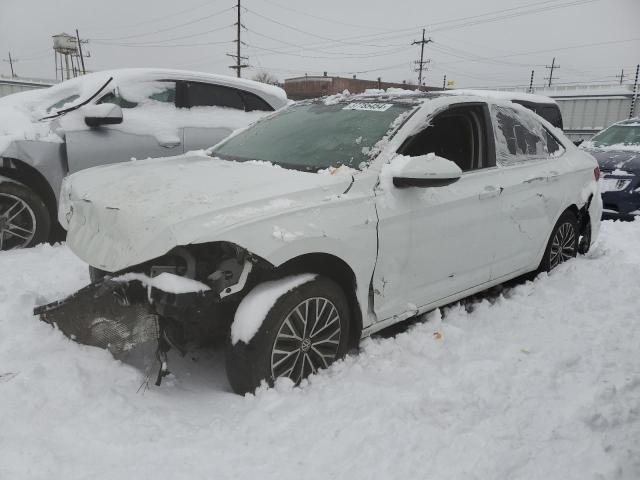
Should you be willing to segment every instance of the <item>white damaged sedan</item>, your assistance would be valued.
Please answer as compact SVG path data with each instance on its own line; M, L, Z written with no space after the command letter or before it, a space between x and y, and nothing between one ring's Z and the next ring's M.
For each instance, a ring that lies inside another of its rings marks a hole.
M68 247L91 266L93 280L104 289L104 282L131 285L123 305L140 304L157 323L162 353L171 345L180 349L213 333L228 336L227 374L233 390L240 393L254 390L263 380L272 385L277 377L288 377L295 383L345 355L360 339L387 326L529 272L546 271L588 249L598 234L602 206L598 189L599 167L591 156L577 149L558 129L520 105L484 97L449 95L444 93L380 92L300 102L269 116L217 145L210 152L94 168L69 176L62 189L59 219L68 231ZM51 320L64 301L39 311ZM95 309L82 314L95 318Z

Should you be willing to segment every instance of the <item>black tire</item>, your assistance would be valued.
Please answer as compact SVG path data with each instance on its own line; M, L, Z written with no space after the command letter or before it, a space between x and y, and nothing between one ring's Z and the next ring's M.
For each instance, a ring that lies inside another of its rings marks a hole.
M264 379L271 387L278 376L288 376L296 384L319 368L325 368L335 361L343 357L347 353L350 327L350 314L347 300L343 291L334 281L322 276L316 278L293 289L279 298L268 313L260 328L248 344L238 341L235 345L229 344L226 357L226 371L229 382L234 392L241 394L254 391ZM306 311L309 324L316 318L310 334L301 332L304 324L303 317L294 311L303 304L311 307ZM273 350L288 351L287 355ZM325 323L319 330L319 321ZM339 319L331 321L337 313ZM320 309L319 318L314 314Z
M7 250L30 247L48 241L51 228L51 220L48 209L40 197L29 188L21 184L9 181L0 183L0 250Z
M578 227L578 221L576 215L568 209L560 217L554 227L545 250L543 258L539 267L539 272L549 272L558 265L576 256L578 252L578 242L579 238Z

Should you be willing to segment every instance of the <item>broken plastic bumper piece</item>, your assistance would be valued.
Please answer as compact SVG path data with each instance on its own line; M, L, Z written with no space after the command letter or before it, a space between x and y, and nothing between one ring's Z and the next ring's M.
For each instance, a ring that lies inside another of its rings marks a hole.
M141 344L148 342L158 342L160 335L159 317L149 311L148 304L144 300L144 291L141 292L127 284L106 279L90 284L66 298L34 309L34 314L39 316L44 322L54 325L68 337L79 343L107 349L114 355L122 354Z

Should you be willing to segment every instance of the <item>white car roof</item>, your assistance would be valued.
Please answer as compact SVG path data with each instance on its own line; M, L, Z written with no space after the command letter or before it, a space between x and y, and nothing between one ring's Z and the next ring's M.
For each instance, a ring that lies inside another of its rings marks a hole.
M22 92L4 97L0 103L21 103L25 100L37 101L40 97L49 97L53 95L55 90L62 97L66 92L79 91L82 98L94 93L111 78L113 78L113 85L119 85L124 81L169 79L176 80L198 81L231 87L250 92L260 97L276 110L286 105L288 101L285 91L278 87L250 80L223 75L181 70L154 68L126 68L122 69L107 70L91 73L62 82L46 89L33 90L26 92Z
M486 90L464 89L458 89L454 90L447 90L446 94L481 97L497 99L501 100L530 102L540 104L558 104L555 100L546 96L521 92Z

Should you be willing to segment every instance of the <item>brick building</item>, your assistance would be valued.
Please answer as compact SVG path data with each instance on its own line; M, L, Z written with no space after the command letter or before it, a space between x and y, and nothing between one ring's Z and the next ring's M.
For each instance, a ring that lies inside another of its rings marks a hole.
M285 79L284 84L282 86L290 99L297 100L318 97L340 93L347 89L350 93L361 93L368 89L376 89L399 88L414 90L419 86L405 83L382 82L380 79L376 80L366 80L354 78L337 77L327 76L326 71L323 76L307 76ZM424 86L420 89L427 91L441 89L434 87Z

